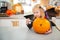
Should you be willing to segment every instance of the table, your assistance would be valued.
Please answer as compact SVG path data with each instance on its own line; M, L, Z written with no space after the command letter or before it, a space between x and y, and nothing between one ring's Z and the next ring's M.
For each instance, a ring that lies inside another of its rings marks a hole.
M55 28L57 27L53 26L52 29L52 33L51 33L47 35L38 34L33 31L33 29L29 30L27 26L26 27L26 22L25 21L27 20L23 19L19 19L20 21L20 26L16 27L11 26L7 25L9 26L4 25L6 26L0 26L0 40L60 40L60 31ZM0 20L4 20L3 21L5 20L5 23L7 22L6 20L11 20L13 19L1 19ZM1 24L1 21L0 22ZM9 21L8 22L9 23Z

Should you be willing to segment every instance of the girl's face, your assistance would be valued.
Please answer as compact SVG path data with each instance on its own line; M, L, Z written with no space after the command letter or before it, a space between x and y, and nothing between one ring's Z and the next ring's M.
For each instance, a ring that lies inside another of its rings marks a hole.
M34 16L35 17L39 17L37 18L42 17L42 14L43 10L41 9L37 9L37 8L33 10Z
M35 17L40 17L40 11L38 10L36 10L33 12Z

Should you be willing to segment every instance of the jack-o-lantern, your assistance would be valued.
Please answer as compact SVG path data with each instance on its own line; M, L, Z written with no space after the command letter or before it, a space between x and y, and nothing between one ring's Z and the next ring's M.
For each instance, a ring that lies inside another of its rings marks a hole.
M18 4L13 5L13 10L16 10L14 11L21 13L22 15L24 11L22 5L20 3L16 3Z
M41 18L36 18L33 22L33 29L36 33L40 33L43 34L47 32L49 29L50 31L50 23L47 19Z

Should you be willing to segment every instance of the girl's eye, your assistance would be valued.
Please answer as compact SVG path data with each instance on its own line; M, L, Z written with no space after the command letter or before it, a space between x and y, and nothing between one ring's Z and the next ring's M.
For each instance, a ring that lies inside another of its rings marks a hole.
M36 13L38 13L37 11Z
M39 12L34 12L37 13Z
M38 10L33 13L39 13L41 11Z
M33 13L37 13L39 12L35 12Z

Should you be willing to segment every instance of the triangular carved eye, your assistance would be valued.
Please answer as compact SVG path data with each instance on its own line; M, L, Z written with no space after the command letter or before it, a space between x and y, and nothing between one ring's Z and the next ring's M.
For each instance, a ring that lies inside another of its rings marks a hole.
M42 24L39 25L42 26Z

